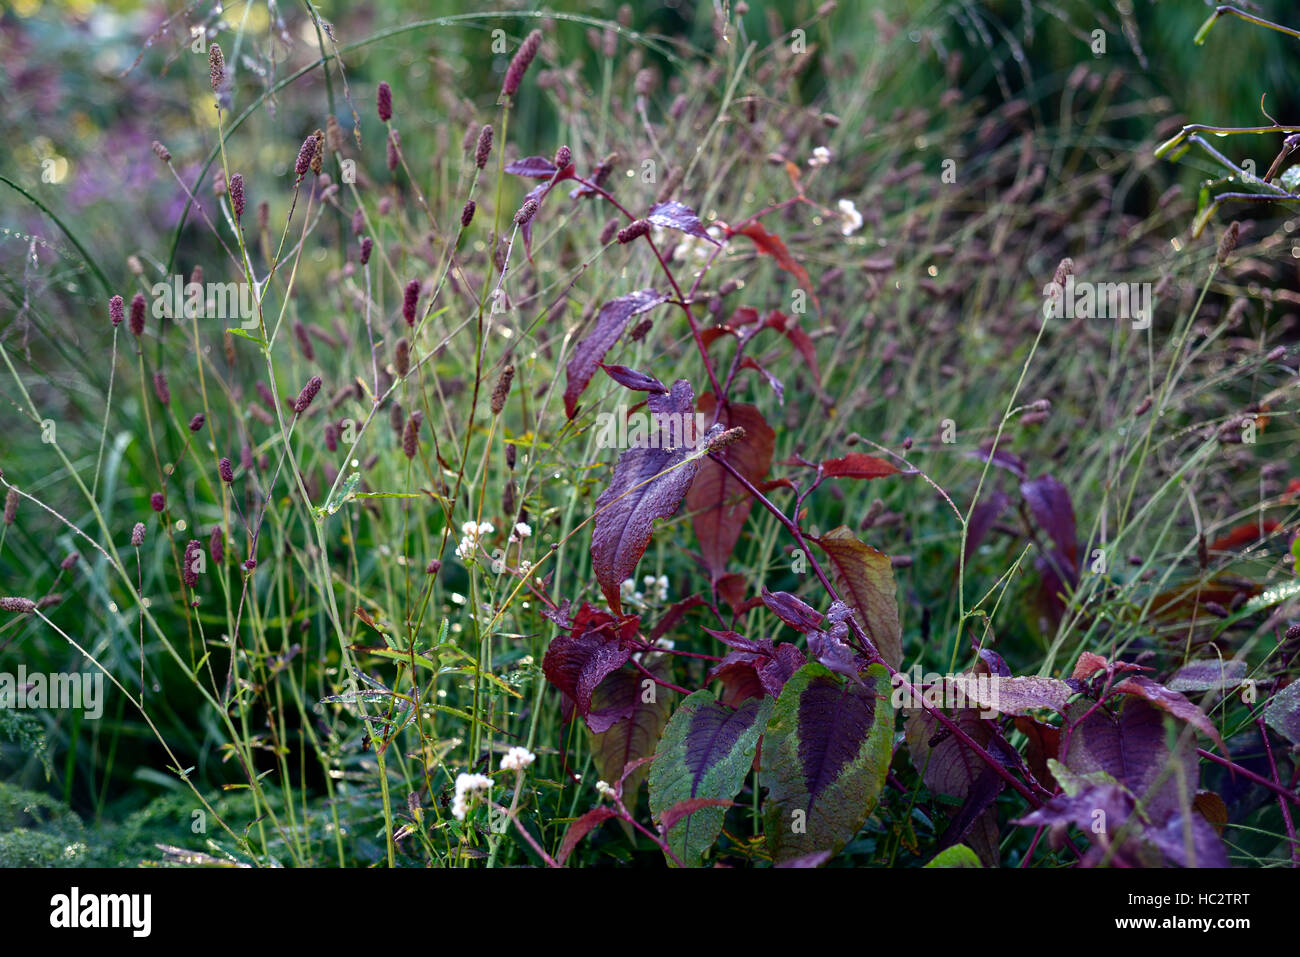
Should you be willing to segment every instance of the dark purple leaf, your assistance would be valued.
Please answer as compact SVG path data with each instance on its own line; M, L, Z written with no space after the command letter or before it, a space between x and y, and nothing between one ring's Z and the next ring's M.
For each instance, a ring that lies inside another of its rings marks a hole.
M1172 691L1183 692L1201 692L1211 690L1232 690L1240 686L1247 673L1247 665L1245 661L1233 659L1219 659L1215 658L1190 662L1175 673L1166 683L1166 687Z
M558 169L550 158L538 156L533 156L515 160L505 166L505 172L510 174L539 179L550 179Z
M1180 808L1180 777L1186 801L1190 806L1200 776L1194 751L1183 746L1175 756L1169 749L1163 712L1139 697L1125 696L1120 714L1116 717L1099 708L1083 720L1092 703L1082 700L1067 707L1067 720L1073 727L1062 764L1079 776L1102 770L1125 786L1143 805L1151 820L1161 823ZM1175 761L1182 763L1181 773L1170 764ZM1063 732L1062 747L1066 746Z
M622 365L607 365L602 362L600 366L607 374L617 382L630 390L637 391L667 393L668 389L662 382L653 376Z
M971 513L965 546L965 555L967 559L983 541L998 519L1010 504L1010 498L1000 490L995 490L992 494L980 501Z
M764 585L761 589L761 596L764 604L784 622L802 633L806 634L819 628L823 619L823 615L792 594L783 591L771 592Z
M732 651L707 674L707 681L721 680L726 690L723 702L734 707L748 698L767 696L778 697L788 678L808 661L804 652L791 643L781 643L774 646L765 641L766 647L756 652Z
M593 570L607 601L616 614L621 614L620 584L632 575L649 542L655 520L668 517L676 511L691 484L700 462L694 431L694 398L688 381L679 378L668 394L650 394L647 404L656 424L647 445L636 445L621 454L615 466L609 487L597 498L592 543Z
M546 678L572 700L583 717L592 722L592 694L605 678L625 664L632 653L624 640L629 630L627 624L618 627L613 617L584 603L577 615L569 634L555 636L545 654L542 667ZM617 715L607 715L595 720L606 725L617 719ZM631 619L630 634L635 635L636 619Z
M990 455L991 443L978 450L967 453L967 457L983 462L988 462L1011 473L1019 479L1023 480L1027 478L1027 466L1024 460L1010 452L999 448Z
M1190 724L1212 739L1222 751L1226 751L1223 739L1213 724L1200 708L1179 692L1171 690L1157 682L1144 676L1136 675L1126 679L1114 688L1115 693L1139 696L1159 708Z
M1069 492L1061 482L1049 474L1045 474L1035 479L1021 483L1021 492L1034 518L1056 547L1055 551L1068 563L1062 571L1071 577L1077 569L1077 536L1075 516ZM1068 583L1073 584L1072 578Z
M740 482L711 457L703 461L687 495L686 504L705 564L714 583L725 573L753 504L753 498ZM775 444L775 434L756 407L745 403L725 403L716 420L724 428L742 427L745 431L744 438L715 453L753 485L759 486L769 472ZM698 409L705 422L714 420L716 401L713 393L705 393L699 398Z
M783 406L784 400L784 387L782 382L769 370L749 356L744 356L741 361L740 368L753 369L763 376L775 393L778 399L778 404Z
M591 725L591 745L592 757L601 778L611 783L622 781L623 797L630 809L635 807L639 788L649 770L646 760L653 754L669 715L675 694L632 665L627 664L604 681L596 690L592 698L593 715L619 715L619 719L598 727ZM668 678L667 655L656 654L645 657L644 668L660 680Z
M1173 814L1162 827L1151 827L1146 830L1146 838L1163 853L1167 860L1176 866L1206 868L1226 868L1230 866L1225 847L1214 827L1198 813L1193 811L1186 818L1181 814ZM1191 839L1191 857L1188 853L1189 835Z
M646 217L647 221L654 225L674 229L706 240L715 245L722 245L708 234L694 210L679 202L670 200L653 205Z
M594 375L605 355L620 338L630 319L653 308L666 300L666 296L652 289L644 289L604 303L596 319L594 329L577 346L566 367L566 387L564 398L567 418L572 419L577 412L577 401Z

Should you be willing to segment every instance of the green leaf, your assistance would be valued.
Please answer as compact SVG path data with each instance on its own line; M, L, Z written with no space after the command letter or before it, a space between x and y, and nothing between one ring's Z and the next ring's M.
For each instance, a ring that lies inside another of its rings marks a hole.
M266 342L260 337L244 329L237 327L232 327L225 330L226 332L246 339L256 344L262 349L266 350Z
M758 740L767 725L774 702L772 698L751 698L734 709L715 700L712 693L704 689L687 697L668 722L649 773L649 807L654 816L662 819L665 812L694 798L731 800L738 794L751 767ZM670 848L688 866L698 866L722 829L726 809L721 806L704 806L670 826L666 837Z
M768 789L764 810L764 826L767 843L776 862L787 861L819 852L837 853L861 828L874 808L890 765L893 722L888 674L882 665L872 665L864 674L862 684L842 680L821 664L811 663L799 669L786 683L765 732L760 782Z
M963 844L957 844L943 850L924 866L928 868L983 868L978 857L972 849Z

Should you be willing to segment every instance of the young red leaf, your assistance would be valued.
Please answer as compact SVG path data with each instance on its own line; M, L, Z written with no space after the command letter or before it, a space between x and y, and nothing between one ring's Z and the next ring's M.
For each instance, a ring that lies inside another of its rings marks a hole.
M705 564L715 582L724 574L753 504L753 499L743 485L711 457L702 462L686 497L686 504ZM739 426L745 429L745 436L715 453L755 486L765 478L771 465L776 436L756 406L742 403L726 403L718 414L717 422L727 429ZM716 396L706 392L699 398L698 409L706 422L713 419L716 408Z
M617 816L617 812L606 806L598 806L582 815L571 823L559 850L556 856L556 862L563 866L578 844L593 830L606 821Z
M779 267L790 272L809 293L820 312L820 303L814 290L807 270L794 259L780 237L767 231L760 223L754 222L732 233L746 236L753 241L759 252L775 259Z
M669 391L663 383L652 375L646 374L622 365L607 365L602 362L600 366L610 377L623 386L634 391L641 391L665 393Z
M825 460L822 464L823 474L829 477L839 477L863 479L873 479L899 473L899 469L886 460L862 453L853 452L841 458Z
M771 328L777 330L791 342L807 364L815 383L820 383L820 374L814 346L810 337L798 326L796 321L774 309L763 321L763 328Z
M732 651L707 674L707 681L721 680L724 686L723 703L734 707L750 697L778 696L787 680L808 661L805 653L791 643L780 643L773 646L770 641L765 640L758 644L764 645L758 652Z
M695 211L684 204L673 200L658 203L652 207L646 217L647 221L654 225L674 229L706 240L715 245L722 245L707 233Z
M1209 547L1214 551L1227 551L1239 549L1271 534L1280 526L1279 520L1270 518L1259 522L1249 522L1235 527L1225 535L1215 540Z
M901 632L894 577L889 557L858 540L846 526L840 526L815 541L830 559L841 586L841 594L854 609L858 620L884 659L897 670L901 663Z
M694 397L688 382L678 379L668 394L650 394L647 405L656 423L648 444L635 446L622 453L616 463L610 485L597 499L592 542L593 571L609 604L616 614L621 613L620 584L632 575L649 542L655 520L668 517L676 511L695 476L702 454L695 445L700 438L694 434Z
M730 807L734 805L734 801L717 798L689 798L663 810L657 815L661 825L665 830L670 830L680 821L707 808L717 809Z
M619 339L631 318L653 308L666 300L667 296L652 289L643 289L605 303L598 314L594 328L577 346L566 367L566 387L564 398L567 417L571 419L576 415L578 399L594 375L605 355Z

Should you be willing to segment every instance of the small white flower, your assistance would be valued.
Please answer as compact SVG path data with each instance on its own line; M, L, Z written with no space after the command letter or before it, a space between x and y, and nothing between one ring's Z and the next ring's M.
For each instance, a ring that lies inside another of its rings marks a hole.
M615 789L605 781L599 780L596 784L596 789L603 798L613 798L615 795Z
M631 577L623 581L620 586L620 596L625 599L631 598L635 592L635 581Z
M452 806L452 814L458 820L464 820L468 812L470 800L480 792L489 792L492 783L491 779L481 774L472 774L462 773L457 776L455 784L455 793Z
M654 584L657 590L657 597L660 602L668 601L668 580L667 576L661 575L655 580Z
M526 523L520 522L515 525L515 534L521 539L526 538L532 535L532 528Z
M821 146L814 148L812 155L808 161L808 165L813 168L822 167L828 165L832 157L831 151L825 147Z
M473 521L467 521L461 525L462 538L455 550L456 557L468 563L473 560L479 545L479 541L483 536L491 534L495 531L494 526L489 522L477 523Z
M510 748L500 761L500 769L505 770L511 770L522 771L535 761L536 755L522 747L517 746Z
M840 199L837 204L840 216L840 231L847 238L863 226L863 218L852 201L848 199Z
M526 575L532 570L532 563L526 560L520 562L519 567L519 571L522 575Z

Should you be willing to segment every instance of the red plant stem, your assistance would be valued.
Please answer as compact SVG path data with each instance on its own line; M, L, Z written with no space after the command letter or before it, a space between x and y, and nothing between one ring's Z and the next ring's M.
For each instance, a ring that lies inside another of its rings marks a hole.
M1300 845L1297 846L1296 833L1290 810L1286 802L1279 798L1279 805L1291 847L1292 867L1300 866ZM1280 784L1278 769L1269 739L1265 722L1262 716L1256 718L1256 724L1263 741L1270 768L1274 781Z
M698 350L702 358L706 371L716 395L721 398L724 394L718 381L696 320L690 307L690 301L684 294L664 259L647 233L646 240L659 263L675 294L678 302L685 313ZM632 222L637 218L602 188L575 175L575 180L600 195Z
M1229 760L1209 751L1198 748L1196 753L1200 756L1210 760L1239 774L1251 781L1262 786L1294 804L1300 807L1300 797L1284 787Z
M941 711L926 704L911 683L888 662L883 659L854 617L847 620L870 660L883 664L893 680L899 681L902 687L906 688L913 700L922 700L921 708L932 716L963 744L969 748L1036 809L1044 804L1041 799L976 742L955 722ZM787 516L723 458L713 453L713 458L780 522L795 538L822 585L834 601L842 601L812 553L798 525Z
M682 687L657 677L644 667L640 662L634 658L630 661L638 670L657 684L675 691L685 696L689 696L692 692Z
M1028 866L1038 843L1046 827L1040 825L1036 830L1030 845L1024 857L1019 865L1019 868L1024 868Z

